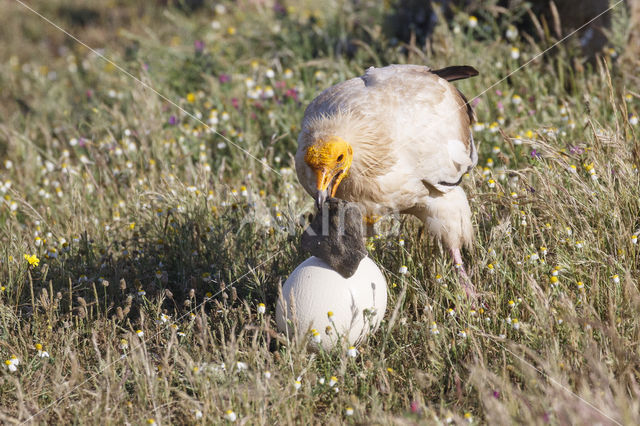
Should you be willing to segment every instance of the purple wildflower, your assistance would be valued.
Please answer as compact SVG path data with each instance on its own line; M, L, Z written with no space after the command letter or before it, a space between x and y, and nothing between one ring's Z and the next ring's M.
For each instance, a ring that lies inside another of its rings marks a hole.
M273 6L273 10L275 14L285 16L287 13L286 7L279 2L275 2Z
M286 91L285 96L291 98L295 100L298 100L298 93L296 89L291 88Z
M584 151L581 147L577 146L571 146L570 148L570 152L573 154L582 154Z

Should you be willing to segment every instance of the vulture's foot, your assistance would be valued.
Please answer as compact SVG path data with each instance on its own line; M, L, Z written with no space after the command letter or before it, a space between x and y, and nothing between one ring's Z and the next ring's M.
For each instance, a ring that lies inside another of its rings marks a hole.
M459 248L452 248L450 251L453 261L454 265L458 272L459 280L463 287L468 298L474 300L478 297L475 288L475 287L469 278L466 272Z

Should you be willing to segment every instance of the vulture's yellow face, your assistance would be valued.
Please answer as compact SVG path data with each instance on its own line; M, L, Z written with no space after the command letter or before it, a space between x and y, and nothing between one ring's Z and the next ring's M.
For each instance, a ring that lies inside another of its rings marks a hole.
M305 161L314 173L316 177L316 190L317 188L316 200L317 206L320 208L329 194L334 197L340 183L347 175L353 159L353 151L351 145L339 137L329 137L331 138L315 140L315 143L309 146L305 155Z

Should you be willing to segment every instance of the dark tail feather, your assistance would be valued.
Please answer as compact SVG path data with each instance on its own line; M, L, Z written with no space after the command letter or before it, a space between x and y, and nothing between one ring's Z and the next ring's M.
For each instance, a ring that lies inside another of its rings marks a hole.
M431 72L448 81L454 81L468 78L473 77L478 75L479 73L476 69L470 66L451 66L436 70L431 70Z

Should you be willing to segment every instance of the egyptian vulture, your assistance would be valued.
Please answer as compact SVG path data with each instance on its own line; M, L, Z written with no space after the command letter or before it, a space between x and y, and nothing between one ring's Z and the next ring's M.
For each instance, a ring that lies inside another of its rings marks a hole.
M393 211L415 215L424 222L429 232L441 240L449 250L468 294L474 294L474 289L465 272L460 250L471 243L473 233L470 208L465 192L460 186L463 175L477 163L477 153L470 130L473 113L465 98L449 81L475 76L478 72L470 66L455 66L437 70L415 65L392 65L381 68L370 67L363 76L344 81L325 90L311 102L305 111L295 159L297 178L319 207L330 196L358 203L370 220Z

